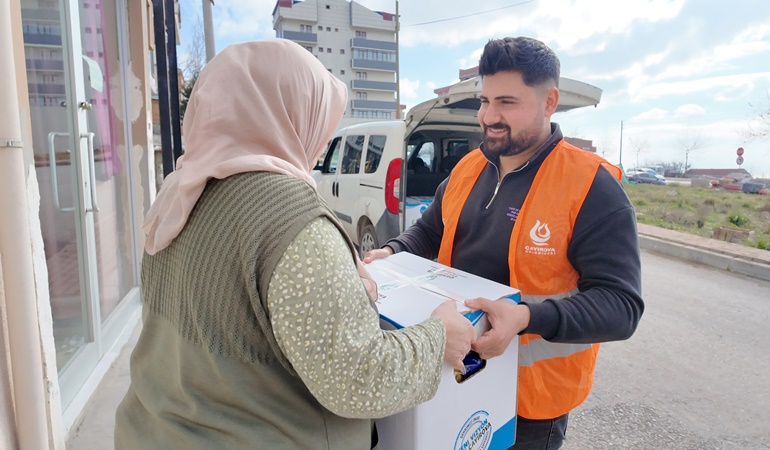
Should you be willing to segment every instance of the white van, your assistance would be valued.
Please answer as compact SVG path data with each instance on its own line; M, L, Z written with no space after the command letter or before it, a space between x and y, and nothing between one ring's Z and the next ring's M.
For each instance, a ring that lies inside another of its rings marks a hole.
M313 174L318 186L318 191L339 219L352 239L356 242L362 255L369 250L377 248L413 224L430 203L439 184L445 179L462 156L479 146L482 138L477 119L480 100L481 78L476 77L451 86L447 95L418 104L409 111L404 120L382 121L360 123L338 130L332 138L326 151ZM602 93L599 88L567 78L561 78L558 112L598 104Z

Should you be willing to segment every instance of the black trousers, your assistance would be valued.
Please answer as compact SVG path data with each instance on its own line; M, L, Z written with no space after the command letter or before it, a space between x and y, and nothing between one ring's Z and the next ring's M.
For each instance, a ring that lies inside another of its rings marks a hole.
M562 446L566 437L566 433L568 422L568 414L553 419L541 420L536 420L526 419L518 415L516 425L516 440L514 446L510 447L509 450L557 450Z

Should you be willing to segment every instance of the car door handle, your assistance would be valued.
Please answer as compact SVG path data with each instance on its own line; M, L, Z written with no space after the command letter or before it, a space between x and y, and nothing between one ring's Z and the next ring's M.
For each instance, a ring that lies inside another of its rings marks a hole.
M335 181L334 183L333 181L332 192L333 190L332 194L333 196L338 197L339 195L339 183Z

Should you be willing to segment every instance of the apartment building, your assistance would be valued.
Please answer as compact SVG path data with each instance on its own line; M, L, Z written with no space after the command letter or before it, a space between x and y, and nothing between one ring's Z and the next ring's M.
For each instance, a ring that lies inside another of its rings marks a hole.
M273 11L273 26L277 37L295 41L317 56L327 69L348 85L349 101L340 127L357 122L399 118L397 94L398 82L397 46L396 41L397 19L394 14L369 10L354 1L340 0L278 0Z

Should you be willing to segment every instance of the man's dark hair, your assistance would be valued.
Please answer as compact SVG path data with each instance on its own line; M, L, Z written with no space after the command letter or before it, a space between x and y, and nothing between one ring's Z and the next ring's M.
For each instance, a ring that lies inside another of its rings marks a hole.
M486 45L479 62L479 72L481 76L493 75L499 72L516 72L521 73L525 84L531 87L538 86L548 81L553 81L558 88L560 73L560 62L555 53L541 41L526 37L506 38L490 40Z

